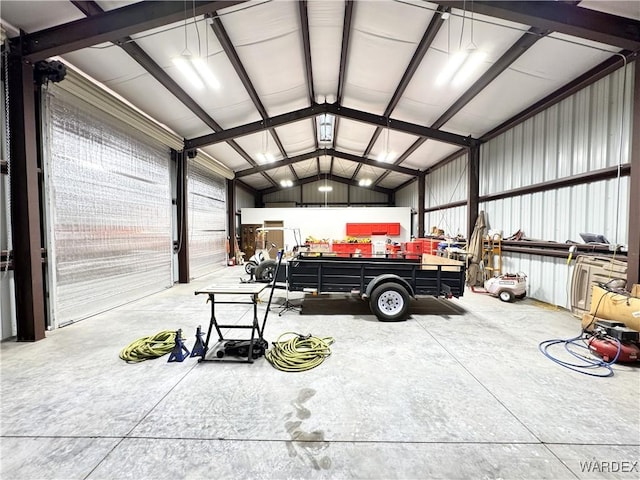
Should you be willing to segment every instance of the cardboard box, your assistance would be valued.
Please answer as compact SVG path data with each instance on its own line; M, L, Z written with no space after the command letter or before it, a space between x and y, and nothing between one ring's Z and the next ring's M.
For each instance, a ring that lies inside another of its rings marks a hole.
M634 284L631 290L631 296L633 297L640 298L640 284Z

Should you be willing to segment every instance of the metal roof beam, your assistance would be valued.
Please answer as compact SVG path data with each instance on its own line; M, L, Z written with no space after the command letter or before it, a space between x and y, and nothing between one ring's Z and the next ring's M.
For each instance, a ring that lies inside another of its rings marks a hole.
M309 107L307 107L263 120L258 121L203 136L185 140L185 147L189 149L201 147L227 141L231 139L248 135L264 130L265 128L270 129L308 118L313 117L326 112L326 106L323 104L313 104Z
M389 195L392 193L392 190L381 187L362 187L358 185L358 182L348 178L335 175L328 175L326 180L328 180L347 185L370 190ZM295 186L300 186L318 181L325 180L324 174L321 178L317 175L313 175L301 179L293 185ZM292 187L276 187L265 189L260 192L264 195Z
M330 156L367 165L378 168L388 169L392 171L412 176L417 176L421 171L397 165L382 163L366 158L348 153L337 151L334 149L318 149L300 155L271 163L258 166L235 172L236 178L242 177L279 168L303 161L321 156Z
M296 163L314 158L318 156L324 155L325 150L321 149L317 149L317 150L281 160L271 163L256 166L248 169L237 171L235 173L236 178L239 178L266 171L276 169L282 167L289 166Z
M215 17L211 19L210 26L217 38L235 70L242 83L263 120L268 118L269 116L264 106L261 101L257 92L250 79L248 74L241 61L220 19ZM270 128L269 131L273 138L282 156L286 158L287 154L285 149L274 128Z
M389 117L377 115L333 104L327 105L327 113L361 122L388 128L421 137L430 138L447 143L462 146L470 146L477 141L471 137L467 137L433 128L393 119Z
M474 98L492 82L540 39L551 33L549 30L541 30L533 26L524 34L460 97L431 125L431 128L439 129L450 120Z
M16 47L21 47L22 56L32 62L43 60L55 55L60 55L105 42L112 41L134 34L149 30L196 16L212 12L242 3L247 0L221 0L217 1L195 1L186 9L183 1L150 1L140 2L74 21L24 35L13 40Z
M361 122L384 127L423 137L435 139L444 142L462 146L469 146L478 141L475 139L419 125L340 106L335 104L313 104L312 106L301 109L241 126L235 127L219 132L191 139L185 140L185 148L191 149L222 142L235 138L259 132L267 128L272 128L316 116L320 114L327 113Z
M441 15L451 9L439 6L434 14L405 71L384 113L385 116L390 116L406 89L440 29L445 21ZM377 127L368 145L363 154L365 157L369 155L382 130L382 127ZM353 173L352 178L355 179L360 170L360 164Z
M640 22L636 20L605 13L562 2L538 1L492 1L476 0L471 4L462 0L439 0L438 4L459 9L473 9L474 13L481 14L531 26L558 32L572 36L635 51L640 49Z

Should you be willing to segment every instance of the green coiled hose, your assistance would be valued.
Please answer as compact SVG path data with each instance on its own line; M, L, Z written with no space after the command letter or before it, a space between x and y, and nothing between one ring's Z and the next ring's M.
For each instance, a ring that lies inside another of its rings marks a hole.
M165 330L159 332L154 335L141 338L133 342L121 350L119 354L120 358L130 363L138 363L150 359L157 358L171 352L175 346L176 338L176 330Z
M330 346L335 340L331 337L318 338L311 335L303 335L293 332L286 332L279 336L277 341L273 343L273 347L266 351L265 357L273 367L282 371L291 372L299 372L309 370L318 366L331 354ZM294 335L287 340L283 340L283 336Z

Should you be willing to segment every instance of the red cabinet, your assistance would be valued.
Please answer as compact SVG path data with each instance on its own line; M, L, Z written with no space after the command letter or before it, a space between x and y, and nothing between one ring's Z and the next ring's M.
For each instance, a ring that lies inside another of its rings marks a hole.
M359 253L363 256L371 256L372 252L372 243L351 243L333 242L332 247L332 251L336 253L338 257L339 256L343 256L347 257Z
M346 223L346 235L349 236L358 237L376 235L400 236L400 223Z

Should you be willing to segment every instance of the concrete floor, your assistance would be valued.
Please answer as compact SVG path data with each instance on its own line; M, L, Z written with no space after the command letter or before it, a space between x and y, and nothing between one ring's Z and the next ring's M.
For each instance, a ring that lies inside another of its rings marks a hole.
M581 326L574 316L528 299L511 304L467 291L463 299L446 301L426 298L412 303L411 319L398 323L378 323L364 302L348 297L306 298L302 315L291 310L278 317L276 305L267 319L265 338L271 342L286 331L335 337L331 356L319 368L303 373L284 373L273 368L262 358L253 364L199 363L192 357L181 363L167 363L167 357L130 365L117 358L120 350L135 339L163 330L183 328L192 347L196 325L208 326L209 306L194 291L215 282L235 283L242 274L241 267L228 267L213 275L157 294L47 334L47 339L36 343L3 342L1 352L1 440L0 475L1 479L168 479L313 478L444 479L640 478L640 418L640 369L617 365L614 378L593 378L564 369L544 357L536 347L542 339L575 337ZM251 316L249 305L220 306L220 321L246 323ZM259 316L264 317L265 304L259 305Z

